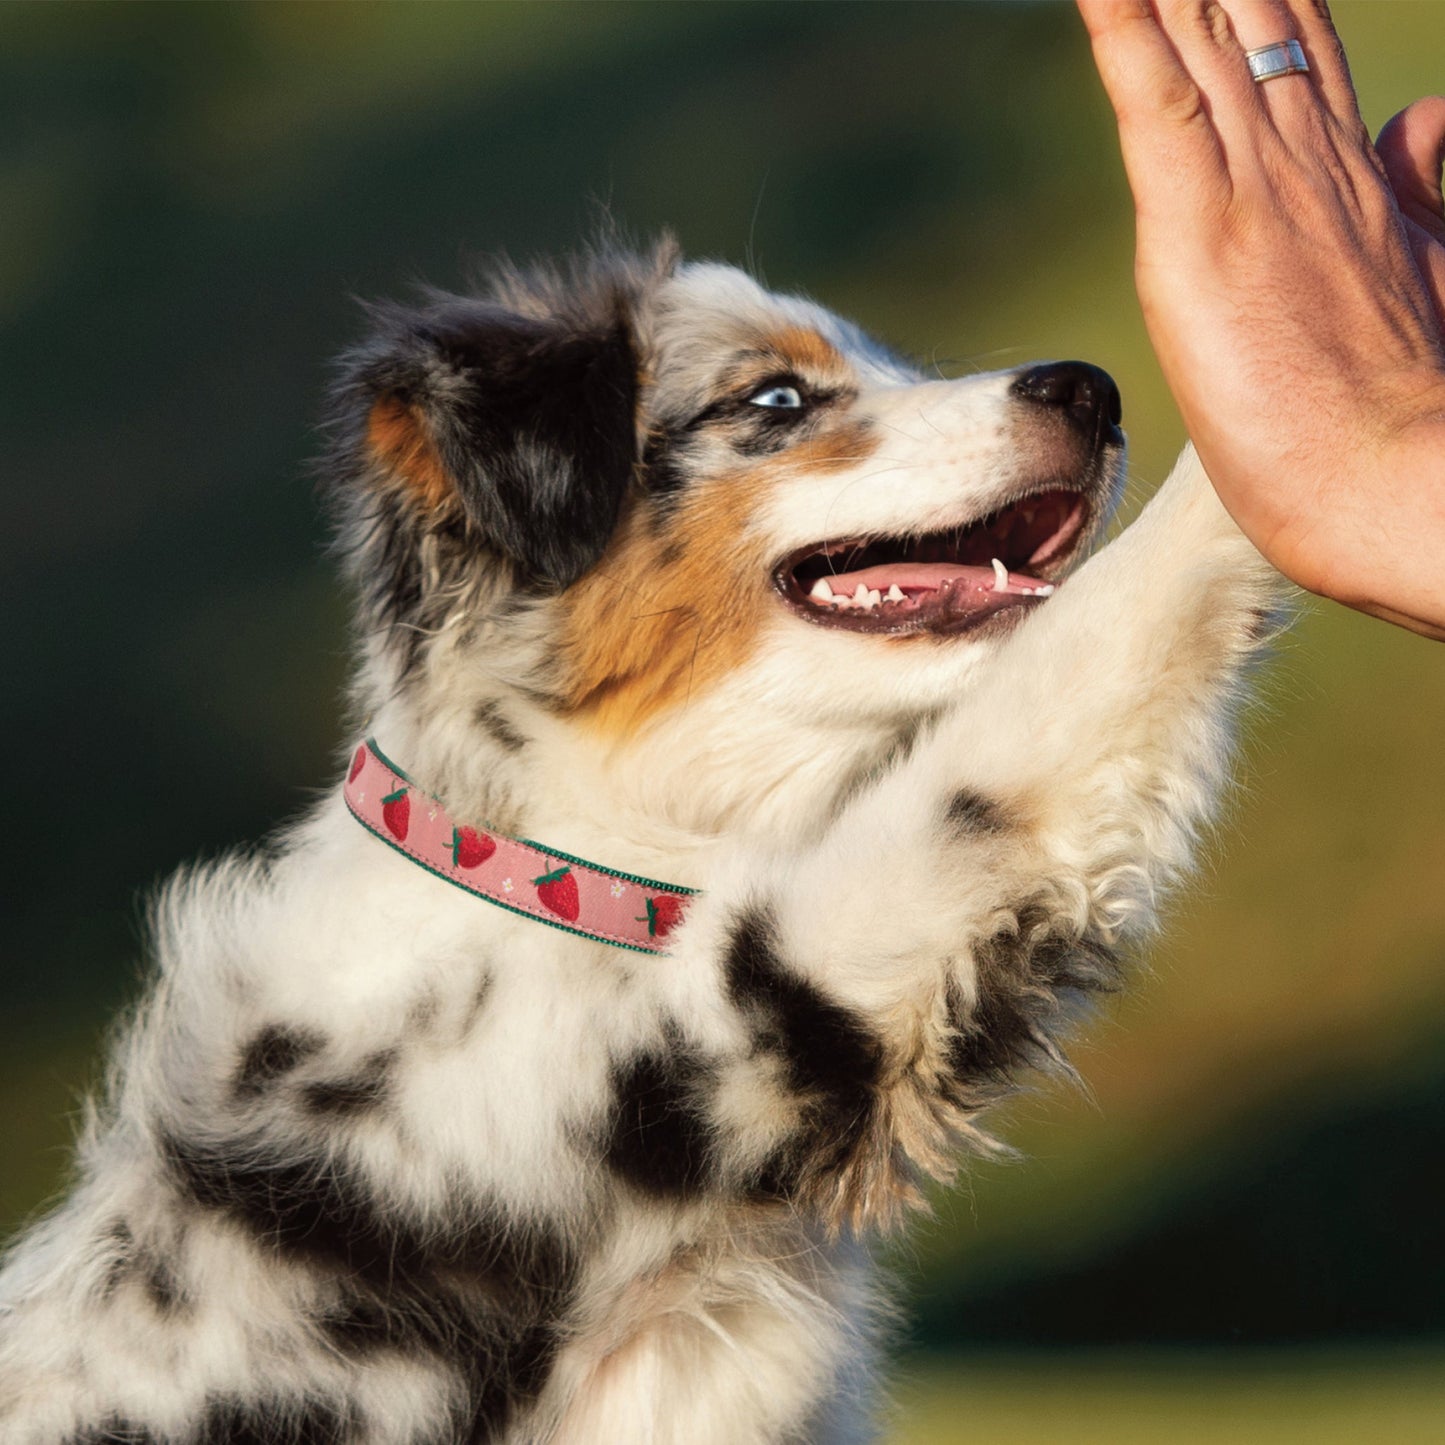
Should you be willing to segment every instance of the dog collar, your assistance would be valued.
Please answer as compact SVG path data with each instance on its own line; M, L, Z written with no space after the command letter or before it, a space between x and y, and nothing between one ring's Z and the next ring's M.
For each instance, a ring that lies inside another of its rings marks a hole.
M430 872L464 890L508 910L575 934L639 952L665 952L667 936L681 919L694 890L607 869L531 841L455 822L438 799L424 792L368 738L355 750L343 791L348 810L369 832Z

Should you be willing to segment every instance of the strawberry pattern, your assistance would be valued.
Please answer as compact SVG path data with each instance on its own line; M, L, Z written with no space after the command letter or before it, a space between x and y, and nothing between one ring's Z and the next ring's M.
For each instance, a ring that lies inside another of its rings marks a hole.
M650 953L665 953L668 936L684 917L692 891L603 868L481 826L454 822L440 802L420 789L368 739L354 751L342 792L347 808L366 829L427 871L498 906L555 927L619 947ZM646 911L638 914L639 896Z
M383 797L383 820L388 831L399 841L405 841L408 832L410 817L410 803L408 789L403 787Z
M496 852L496 844L492 837L469 826L453 828L452 851L452 861L455 866L465 869L478 867Z
M570 922L576 922L580 911L580 901L576 879L569 868L564 866L546 873L532 880L537 889L539 899L547 909Z
M638 917L635 921L646 922L649 936L660 940L666 938L672 929L681 919L685 906L684 899L675 894L661 893L646 899L646 914Z

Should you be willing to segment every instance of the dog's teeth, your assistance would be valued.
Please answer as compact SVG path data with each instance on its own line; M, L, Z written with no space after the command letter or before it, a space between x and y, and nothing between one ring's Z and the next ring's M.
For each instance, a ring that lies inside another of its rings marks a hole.
M998 558L993 558L991 563L995 579L993 589L996 593L1006 591L1008 586L1008 570Z
M868 605L871 607L877 607L881 601L881 595L880 591L876 589L871 589L868 594Z
M834 595L826 578L820 576L813 586L809 594L811 598L824 602L832 601Z
M886 595L886 599L891 602L897 602L906 600L905 595L896 583L891 585Z
M1033 595L1040 596L1046 596L1050 595L1056 590L1054 584L1044 584L1032 589Z
M865 584L859 583L856 588L852 598L853 604L859 606L868 606L869 590Z

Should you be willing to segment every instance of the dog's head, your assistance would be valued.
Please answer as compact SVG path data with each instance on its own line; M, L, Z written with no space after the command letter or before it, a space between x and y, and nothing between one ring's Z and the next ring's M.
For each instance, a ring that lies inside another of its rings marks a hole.
M1102 371L1075 362L933 381L841 319L806 300L772 294L732 267L683 263L666 246L646 257L593 257L565 272L507 273L485 297L435 296L419 307L378 309L374 337L346 359L337 397L335 465L349 546L392 693L434 670L464 646L474 650L476 671L525 692L529 704L611 739L706 730L705 716L792 722L856 729L864 719L896 723L946 702L1030 610L1041 605L1108 512L1123 469L1118 393Z

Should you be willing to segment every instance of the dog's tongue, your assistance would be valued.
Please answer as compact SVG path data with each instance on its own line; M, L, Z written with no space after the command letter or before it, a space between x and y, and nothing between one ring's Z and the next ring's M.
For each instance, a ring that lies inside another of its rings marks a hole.
M859 587L885 595L895 587L907 597L943 590L950 583L953 591L990 592L1018 595L1033 595L1054 590L1050 585L1028 575L1009 572L1000 565L993 567L966 566L958 563L915 563L902 562L884 564L829 576L824 579L833 595L852 597Z

